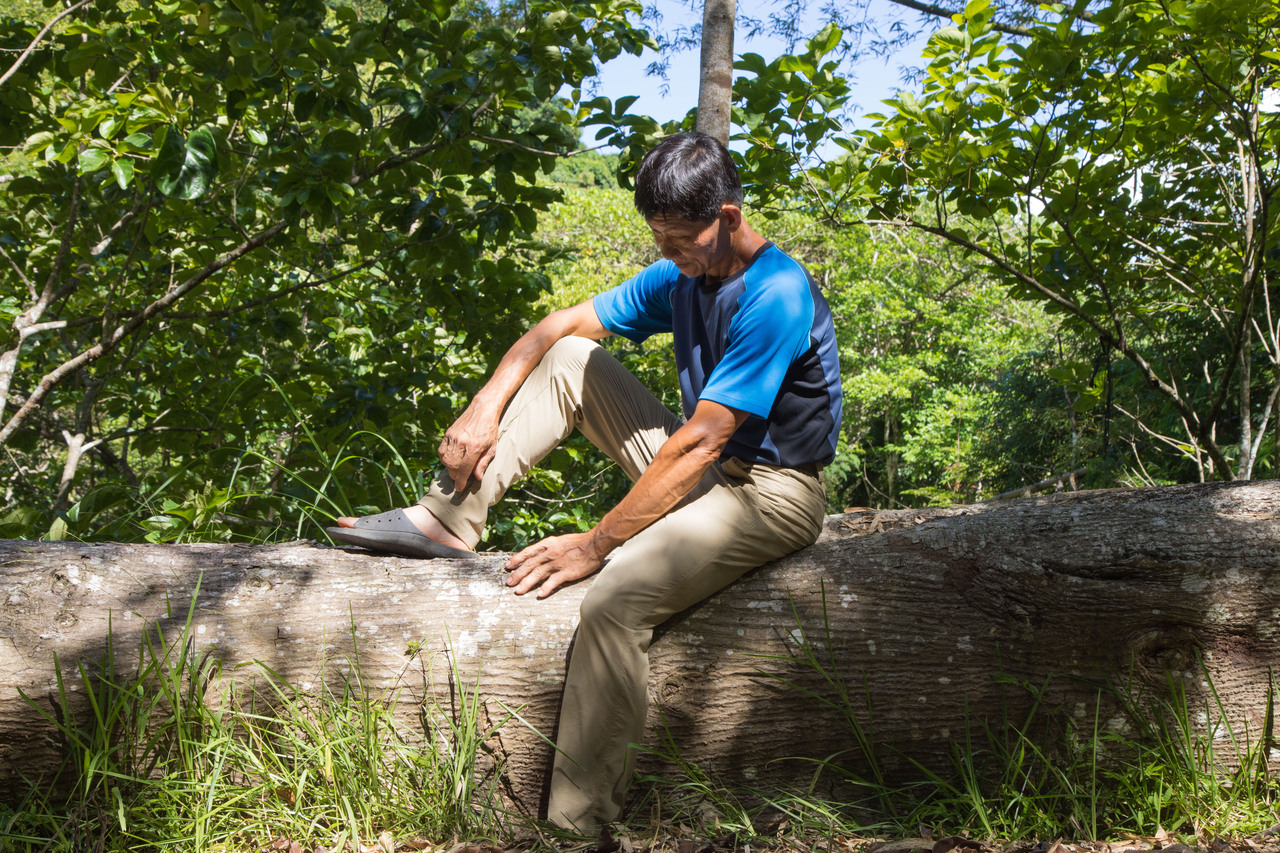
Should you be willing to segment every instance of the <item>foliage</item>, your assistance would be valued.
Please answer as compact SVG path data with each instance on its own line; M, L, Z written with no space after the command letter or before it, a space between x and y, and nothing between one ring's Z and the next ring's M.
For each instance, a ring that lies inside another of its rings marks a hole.
M787 179L795 170L808 165L841 127L835 116L851 96L851 88L839 71L839 61L830 57L841 41L841 31L832 23L806 43L804 53L781 56L768 63L758 54L745 54L734 67L750 73L735 80L733 121L743 128L736 138L750 143L743 156L744 187L760 205L767 206L792 200L796 187Z
M618 187L617 174L619 166L619 157L614 154L603 154L593 151L587 151L558 162L550 177L551 181L564 187L593 187L607 189Z
M530 306L546 286L543 250L529 238L555 192L537 182L577 140L571 101L529 125L526 104L544 102L596 72L596 62L647 43L629 19L639 8L626 0L577 5L550 0L492 14L439 2L327 7L319 2L199 4L79 5L0 86L8 140L23 144L0 202L0 313L7 331L0 349L0 442L8 459L5 503L64 510L96 483L200 493L214 470L235 470L258 491L279 488L281 471L304 472L314 485L347 437L367 427L391 436L416 474L432 467L436 437L497 355L523 329ZM368 477L351 470L345 510L381 505L389 495L375 468ZM8 45L26 45L40 27L9 20L0 35Z
M1273 0L1202 0L1175 4L1122 0L1091 7L1051 5L1015 37L1003 36L987 0L974 0L929 42L925 85L920 93L902 93L873 129L836 139L849 156L785 172L774 163L759 180L799 192L835 223L886 220L921 231L983 259L1016 297L1040 302L1076 341L1067 351L1085 356L1058 369L1080 412L1102 405L1108 420L1124 421L1133 477L1146 481L1248 477L1273 471L1276 402L1280 394L1280 354L1268 280L1279 248L1275 206L1280 118L1261 107L1273 83L1280 9ZM842 104L840 79L804 73L805 87L761 83L780 108L802 97L830 112ZM806 151L808 142L794 125L777 138L762 123L750 137L754 149ZM1095 367L1097 346L1103 347L1103 370ZM1165 449L1144 458L1142 446ZM792 72L770 67L771 79Z
M1022 483L1019 473L999 469L1000 462L1012 458L1050 468L1054 445L1019 457L1004 452L1003 442L1016 441L1014 425L992 415L1000 405L1001 385L1019 372L1021 355L1047 345L1053 326L1037 306L1011 301L981 266L918 235L879 228L816 229L791 248L808 263L823 284L837 324L845 402L844 445L826 476L832 507L948 504L975 501ZM1040 432L1045 411L1033 409L1027 430ZM785 230L790 218L777 221Z

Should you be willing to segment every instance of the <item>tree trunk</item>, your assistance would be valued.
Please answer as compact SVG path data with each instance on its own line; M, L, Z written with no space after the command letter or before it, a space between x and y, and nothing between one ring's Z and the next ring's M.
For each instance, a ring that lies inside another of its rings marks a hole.
M813 765L776 759L829 756L855 746L847 728L814 697L835 696L822 674L795 661L803 637L854 697L855 717L877 746L879 769L893 780L911 775L909 759L944 768L951 741L1025 714L1033 698L1009 680L1046 688L1041 702L1093 729L1099 684L1119 682L1154 697L1176 682L1194 699L1216 687L1239 738L1247 725L1253 744L1262 728L1271 668L1280 661L1280 481L1257 481L1063 494L1009 503L831 516L819 543L759 570L662 626L652 648L650 745L658 745L663 719L683 757L710 767L723 779L772 785L811 777ZM221 677L249 681L260 661L305 690L320 677L340 678L356 655L366 684L400 689L402 714L411 721L426 690L448 693L450 660L479 686L496 716L500 700L548 736L554 732L565 657L587 581L544 600L515 596L503 584L503 554L462 562L381 557L314 544L167 546L0 541L0 766L12 797L18 771L31 777L54 766L55 754L39 714L19 697L20 690L46 711L57 697L53 655L69 677L79 661L92 669L101 662L110 623L117 664L127 671L146 625L176 637L199 585L191 634L194 651L222 660ZM522 807L537 811L550 748L513 722L500 732L509 795ZM1101 725L1122 726L1117 704L1103 692ZM646 754L641 769L662 771L661 760ZM865 772L868 757L853 750L847 757Z
M699 95L696 130L714 137L727 147L729 140L732 97L732 82L734 51L734 28L736 12L736 0L705 0L701 42Z

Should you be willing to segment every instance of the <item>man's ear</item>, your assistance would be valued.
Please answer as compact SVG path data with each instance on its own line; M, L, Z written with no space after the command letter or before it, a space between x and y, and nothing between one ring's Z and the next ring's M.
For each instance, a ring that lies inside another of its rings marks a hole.
M744 220L744 216L740 207L734 204L725 202L722 206L720 212L720 218L731 231L735 231L742 227Z

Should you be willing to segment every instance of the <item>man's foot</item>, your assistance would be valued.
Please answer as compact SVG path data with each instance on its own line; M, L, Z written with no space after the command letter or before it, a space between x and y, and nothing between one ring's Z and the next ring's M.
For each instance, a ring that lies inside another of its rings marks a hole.
M440 523L431 512L419 504L410 507L361 518L341 517L337 519L338 527L327 528L327 532L338 541L370 549L405 556L422 557L470 558L476 556L470 547Z

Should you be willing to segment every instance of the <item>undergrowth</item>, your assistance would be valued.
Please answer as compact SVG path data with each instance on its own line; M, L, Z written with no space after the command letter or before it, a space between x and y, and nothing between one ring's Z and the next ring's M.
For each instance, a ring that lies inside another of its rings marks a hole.
M218 659L193 649L190 612L177 636L167 637L155 628L145 634L136 664L124 666L111 639L99 665L68 673L57 664L57 688L51 702L23 696L53 732L63 763L55 778L32 779L22 801L0 806L0 851L120 851L166 849L185 851L259 850L282 838L339 850L352 841L362 845L384 838L509 838L520 818L506 813L497 793L498 766L480 761L481 747L506 720L489 724L474 678L469 685L452 658L448 667L453 701L445 708L428 697L418 712L419 727L405 726L396 713L399 695L374 690L366 683L355 653L345 666L322 671L305 692L265 664L255 663L254 677L222 678ZM73 714L75 691L87 697L87 713ZM409 661L422 652L412 647L406 654Z
M424 839L434 847L465 839L550 847L562 838L528 816L505 810L498 784L501 768L483 756L485 743L506 724L527 725L516 707L490 723L476 677L467 678L450 659L450 707L434 704L429 690L416 726L404 725L397 693L374 690L363 677L356 652L345 666L333 666L305 690L265 664L254 663L254 678L227 678L215 656L195 651L188 612L185 626L168 636L152 626L135 662L121 661L112 641L96 666L59 667L53 698L26 700L53 733L64 763L56 779L31 779L25 797L0 807L0 849L17 853L138 850L231 851L264 849L280 838L337 851L346 845ZM844 682L828 622L809 630L797 617L794 648L783 659L820 676L785 686L803 693L847 734L848 749L814 761L808 788L733 787L682 755L669 733L651 751L663 758L664 776L639 780L624 829L634 838L654 837L661 825L712 838L786 834L808 848L837 837L964 835L985 840L1092 839L1173 836L1204 840L1251 835L1277 823L1277 784L1267 765L1276 741L1269 722L1258 732L1236 729L1203 667L1204 695L1194 699L1174 677L1161 697L1143 696L1127 683L1097 688L1095 705L1082 717L1050 703L1052 681L1034 685L1004 677L1005 709L996 720L973 719L954 741L946 768L916 763L911 784L896 783L885 767L891 755L877 740L869 684ZM1263 719L1272 720L1274 689L1268 689ZM423 651L414 643L406 652L406 667ZM838 800L819 792L844 791Z
M1200 699L1188 695L1185 680L1170 673L1162 695L1143 695L1131 673L1119 683L1095 686L1095 704L1081 717L1049 702L1053 678L1037 685L1004 675L997 678L1005 699L995 720L968 719L961 735L953 740L945 769L894 753L893 757L915 769L910 783L893 783L885 769L888 753L876 740L869 684L849 685L842 675L823 596L823 623L815 638L794 609L796 649L788 656L760 656L784 660L819 675L820 689L784 679L784 687L803 693L843 727L849 748L824 759L792 758L813 765L811 783L806 790L735 789L716 782L704 769L684 759L669 736L655 752L676 772L666 778L648 778L649 798L660 800L677 821L707 824L706 834L741 833L744 827L785 826L789 833L811 838L886 836L901 837L963 835L990 841L1180 837L1205 842L1256 835L1280 823L1280 785L1268 762L1280 746L1273 732L1275 678L1269 677L1260 732L1235 726L1202 660L1199 664ZM838 803L817 793L832 787L843 792Z

